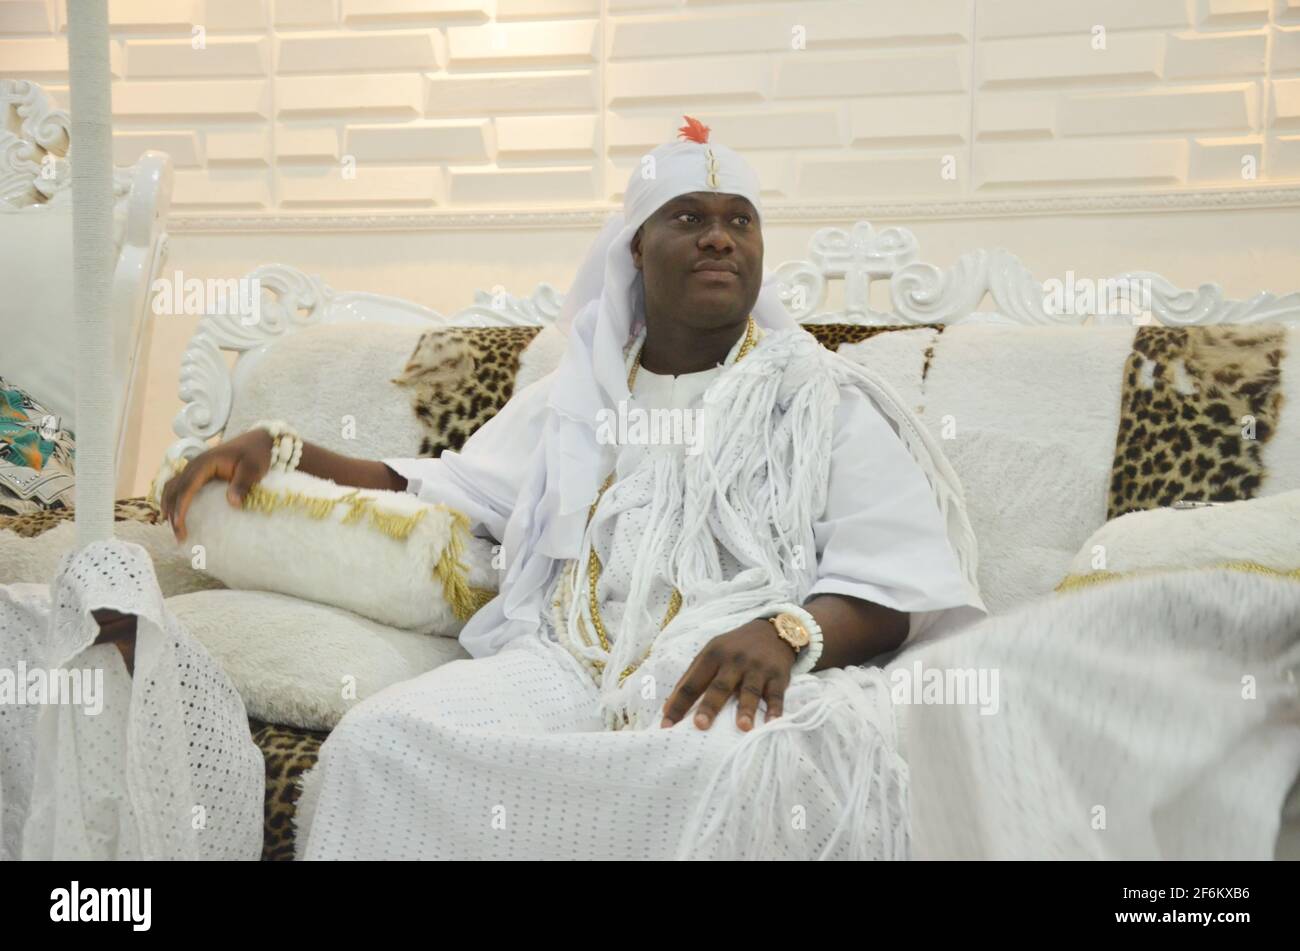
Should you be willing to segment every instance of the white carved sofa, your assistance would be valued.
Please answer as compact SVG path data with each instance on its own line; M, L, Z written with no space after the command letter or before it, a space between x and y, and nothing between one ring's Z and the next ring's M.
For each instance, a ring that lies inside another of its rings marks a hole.
M75 432L72 275L71 164L75 155L69 114L54 107L45 91L33 81L0 79L0 285L5 289L0 304L0 376L21 387ZM145 151L132 166L114 169L116 255L111 287L110 317L113 330L114 423L118 495L127 494L134 481L146 380L141 372L147 360L152 328L148 293L163 264L167 245L165 226L172 188L171 157L157 151Z
M1054 313L1050 292L1008 250L973 251L945 269L923 262L911 231L859 222L848 228L826 228L811 236L807 259L781 264L776 270L788 310L826 342L844 340L840 353L879 369L932 427L964 482L981 550L981 585L990 608L999 613L1052 591L1082 543L1108 518L1123 511L1179 501L1247 497L1300 487L1300 342L1289 329L1300 323L1300 293L1228 300L1216 284L1182 291L1156 273L1122 273L1085 313ZM249 272L263 287L262 320L251 327L236 318L206 318L190 342L180 369L181 410L167 458L193 457L215 437L240 431L261 417L289 418L308 439L345 453L372 458L426 454L458 442L436 409L456 404L474 426L492 413L467 398L486 380L505 374L520 386L554 367L564 343L554 324L563 298L544 283L526 297L479 291L470 307L446 315L407 300L360 292L341 292L291 266L265 265ZM1148 467L1163 445L1135 438L1131 419L1172 398L1202 417L1221 395L1229 401L1236 425L1242 399L1259 418L1261 438L1217 473L1217 466L1154 492ZM445 339L448 333L470 336L478 379L465 379L452 397L446 388L422 389L422 340ZM1250 352L1237 387L1224 397L1213 378L1241 349ZM870 308L872 281L889 281L891 313ZM826 310L830 285L843 281L843 308ZM520 352L518 372L498 351ZM313 759L317 733L303 750L304 764ZM479 394L488 404L504 394L485 390ZM239 354L232 372L221 352Z

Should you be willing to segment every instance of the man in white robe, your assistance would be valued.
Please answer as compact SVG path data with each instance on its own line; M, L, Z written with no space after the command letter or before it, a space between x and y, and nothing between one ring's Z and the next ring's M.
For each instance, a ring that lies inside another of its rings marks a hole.
M502 541L508 565L500 594L467 624L461 641L476 659L451 663L369 699L349 713L326 742L299 804L299 855L308 858L656 858L677 856L906 857L906 771L895 750L893 715L878 669L859 666L905 642L981 616L969 533L952 473L901 408L792 323L762 284L758 180L733 151L707 144L688 121L688 140L655 150L656 178L632 177L623 215L604 230L565 305L572 322L569 352L557 371L520 392L458 452L433 460L385 459L406 490L466 512L477 533ZM822 641L796 651L768 620L797 599ZM617 410L645 422L655 410L679 422L675 438L617 440ZM759 773L767 779L731 789L736 777ZM314 450L304 450L302 468L313 471ZM605 275L583 293L593 269Z

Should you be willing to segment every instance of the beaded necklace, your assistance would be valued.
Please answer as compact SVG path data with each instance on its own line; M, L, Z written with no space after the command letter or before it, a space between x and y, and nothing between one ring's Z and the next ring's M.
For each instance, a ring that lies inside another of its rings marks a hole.
M612 649L607 630L599 613L597 587L603 567L596 552L593 538L588 564L588 605L593 625L602 648L608 654ZM757 341L758 332L754 318L749 316L744 339L734 361L738 362L751 350ZM682 595L674 585L668 608L660 626L662 632L681 609ZM616 469L607 476L589 510L587 522L589 527L601 497L614 481ZM619 673L619 686L648 658L651 648L639 659ZM641 350L639 350L628 377L628 387L631 392L641 361ZM602 671L604 667L603 661L593 661L593 666Z

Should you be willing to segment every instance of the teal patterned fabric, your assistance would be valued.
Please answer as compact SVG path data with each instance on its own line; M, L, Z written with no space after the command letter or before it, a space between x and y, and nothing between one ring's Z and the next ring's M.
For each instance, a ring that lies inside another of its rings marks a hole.
M23 391L8 384L0 377L0 457L13 464L25 466L39 472L55 450L57 429L40 429L42 417L48 422L52 419L57 428L57 417L46 418L44 414L34 419L31 410L39 408Z
M73 504L75 445L73 433L63 427L59 417L47 412L44 407L21 388L0 377L0 515L19 515L41 510L71 508Z

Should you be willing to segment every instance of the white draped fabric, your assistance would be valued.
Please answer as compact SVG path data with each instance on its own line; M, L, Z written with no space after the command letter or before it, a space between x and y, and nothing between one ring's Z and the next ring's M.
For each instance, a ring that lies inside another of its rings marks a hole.
M900 694L896 710L901 751L909 767L913 857L925 859L1273 859L1287 792L1300 778L1300 586L1295 579L1237 570L1192 569L1134 576L1035 601L1007 614L993 616L953 637L934 640L905 651L884 671ZM997 673L997 707L934 702L917 683L916 671Z
M322 747L319 763L305 778L296 818L299 859L499 859L503 860L724 858L744 853L725 843L752 825L751 807L707 811L706 819L735 820L709 840L684 836L716 773L744 740L735 725L735 703L728 704L709 731L697 730L687 719L668 730L606 731L597 713L596 690L586 671L559 645L539 639L518 639L490 658L453 662L369 698L344 717ZM837 777L805 754L801 769L790 772L790 803L782 810L780 834L746 844L769 857L902 858L908 854L905 823L906 769L893 751L895 739L888 689L878 673L864 670L852 688L858 700L861 765L870 771L871 834L856 843L835 837L849 807ZM797 716L806 688L791 690L783 719Z
M873 400L856 387L842 386L832 425L834 436L825 516L814 525L819 573L814 591L857 596L913 615L909 637L929 636L955 630L984 615L984 610L954 555L948 526L938 514L928 479ZM549 398L558 370L519 392L467 442L462 452L446 451L437 459L388 458L383 462L407 480L407 490L428 501L445 503L468 515L473 533L503 541L517 502L527 483L539 477L537 448L548 432ZM531 624L513 624L504 592L473 617L462 634L462 643L474 656L488 656L519 634L535 633L549 603L544 588L520 607L518 616L535 619ZM698 396L714 380L716 371L680 376L679 392ZM555 552L561 560L578 556L577 545ZM640 451L638 446L624 447L629 460ZM523 555L507 549L507 560ZM596 479L587 506L600 486ZM619 461L620 472L627 472L627 461Z
M138 545L111 540L94 543L66 555L51 586L26 583L0 587L0 859L256 859L262 851L264 763L250 735L244 704L223 671L166 609L148 553ZM116 646L93 644L100 630L91 612L104 608L138 616L133 676L128 672ZM38 682L51 683L61 670L67 684L75 671L81 688L55 704L48 688L41 703L32 690ZM4 676L24 672L25 688Z

